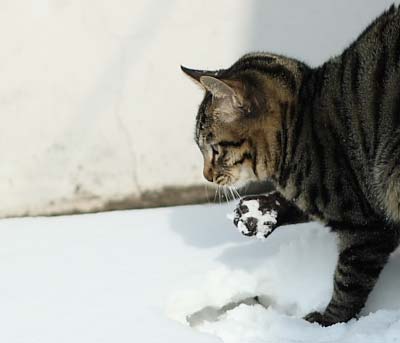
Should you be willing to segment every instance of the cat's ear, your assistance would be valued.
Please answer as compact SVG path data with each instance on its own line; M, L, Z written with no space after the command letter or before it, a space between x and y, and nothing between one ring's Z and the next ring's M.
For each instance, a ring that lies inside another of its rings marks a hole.
M218 98L231 97L235 97L236 95L234 89L231 87L226 83L214 77L208 76L201 76L200 78L200 82L214 97Z
M229 80L223 80L219 77L221 70L215 71L197 70L191 69L181 66L182 71L203 88L211 93L214 99L218 101L219 107L222 113L229 113L231 118L233 113L237 114L237 109L242 109L244 100L244 85L241 81ZM228 119L232 121L232 118Z
M203 76L217 76L219 71L198 70L188 68L181 66L181 70L194 81L201 85L200 78Z
M243 95L242 90L240 86L237 81L227 81L221 80L211 76L200 76L200 83L212 94L214 98L221 99L225 100L225 102L230 102L232 107L242 107L243 103Z
M229 85L222 81L217 78L220 71L197 70L188 68L181 66L181 70L193 80L212 93L214 97L219 97L232 96L234 95L234 91Z

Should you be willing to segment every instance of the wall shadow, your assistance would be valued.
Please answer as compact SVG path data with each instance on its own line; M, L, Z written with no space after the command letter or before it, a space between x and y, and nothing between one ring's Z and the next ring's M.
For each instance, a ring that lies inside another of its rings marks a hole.
M231 213L235 205L234 203L226 203L219 205L196 205L196 211L193 211L193 206L183 207L178 211L172 211L169 218L172 230L178 234L186 244L200 248L208 248L235 242L240 242L241 238L239 233L235 228L232 222L227 217L227 213Z

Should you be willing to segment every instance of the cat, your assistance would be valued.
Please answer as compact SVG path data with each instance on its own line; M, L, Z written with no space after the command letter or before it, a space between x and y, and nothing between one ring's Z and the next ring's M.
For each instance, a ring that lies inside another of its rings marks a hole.
M271 180L277 191L267 195L253 196L262 211L274 209L279 217L275 226L317 220L328 226L337 234L339 255L334 277L333 296L323 313L313 312L305 316L306 320L326 326L347 321L359 314L390 255L399 244L400 213L400 9L393 5L368 26L360 36L342 53L316 68L312 68L297 60L272 53L250 53L241 58L229 68L213 71L180 68L206 91L196 117L195 140L204 158L204 178L221 186L242 186L250 181ZM247 235L255 234L257 217L241 221L248 226ZM245 198L236 209L235 226L241 219L241 215L247 211Z

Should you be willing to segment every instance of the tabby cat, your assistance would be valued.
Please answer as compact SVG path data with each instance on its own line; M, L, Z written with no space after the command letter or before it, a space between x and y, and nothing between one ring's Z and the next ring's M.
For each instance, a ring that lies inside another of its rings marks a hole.
M241 185L253 180L271 180L277 192L253 197L259 201L260 211L273 208L278 211L278 225L317 220L329 226L339 237L339 255L334 277L334 288L331 300L323 313L312 312L305 319L326 326L350 320L360 312L390 254L398 246L400 222L400 9L394 5L373 22L342 54L329 60L318 68L312 68L294 59L270 53L253 53L245 55L229 68L215 71L195 70L182 67L183 71L204 88L206 94L197 113L195 138L204 158L204 176L208 180L222 186ZM247 207L241 202L238 206L235 224ZM255 227L252 222L245 222L248 227L248 234L254 234Z

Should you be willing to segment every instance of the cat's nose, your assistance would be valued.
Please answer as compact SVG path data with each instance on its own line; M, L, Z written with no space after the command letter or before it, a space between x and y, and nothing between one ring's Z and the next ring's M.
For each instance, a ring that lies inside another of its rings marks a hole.
M203 172L204 177L210 182L213 182L213 172L212 168L208 167L204 167Z

